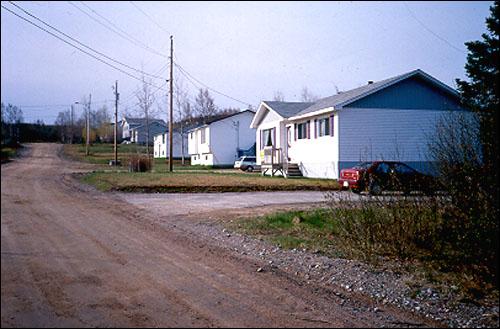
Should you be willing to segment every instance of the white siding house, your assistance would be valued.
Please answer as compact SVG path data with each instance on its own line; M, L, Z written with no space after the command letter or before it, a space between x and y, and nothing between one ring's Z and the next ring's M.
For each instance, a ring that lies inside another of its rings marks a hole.
M188 157L188 144L187 133L182 134L174 129L172 139L173 137L173 158ZM169 145L169 132L164 132L166 133L161 133L154 136L154 158L168 158L170 150Z
M349 167L361 161L386 160L402 161L421 171L429 171L432 161L429 157L427 146L435 132L437 121L442 117L458 111L463 111L459 104L459 96L455 90L420 70L416 70L411 72L344 92L320 100L314 103L261 102L250 127L256 128L257 152L257 160L265 169L271 159L276 172L286 175L288 166L297 165L304 176L309 177L338 179L340 169Z
M233 114L212 120L207 122L201 126L193 129L188 132L188 151L191 158L191 164L222 166L232 165L238 159L240 151L252 148L255 142L255 130L249 127L255 112L250 110L246 110Z

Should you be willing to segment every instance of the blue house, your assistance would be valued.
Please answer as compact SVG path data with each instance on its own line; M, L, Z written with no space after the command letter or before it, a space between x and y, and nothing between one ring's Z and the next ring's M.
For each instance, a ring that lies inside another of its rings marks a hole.
M338 179L340 170L362 161L385 160L403 161L422 171L428 171L432 162L429 157L428 146L434 136L437 122L443 117L463 110L460 106L458 92L421 70L416 70L377 82L370 81L364 86L321 99L314 103L280 102L262 101L250 126L256 129L257 160L265 170L271 162L274 170L287 176L287 168L298 167L304 176L313 177Z

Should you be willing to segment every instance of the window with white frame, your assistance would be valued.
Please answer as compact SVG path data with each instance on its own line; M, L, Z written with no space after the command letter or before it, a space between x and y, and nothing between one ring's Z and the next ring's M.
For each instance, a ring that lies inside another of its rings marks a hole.
M328 117L324 118L317 119L316 124L317 133L317 137L328 136L330 135L330 129L331 119Z
M295 139L297 140L301 139L305 139L309 138L309 122L303 122L305 123L301 123L295 124Z
M274 146L275 144L275 137L276 139L275 132L275 128L271 128L269 129L265 129L261 131L261 149L262 149L267 146Z

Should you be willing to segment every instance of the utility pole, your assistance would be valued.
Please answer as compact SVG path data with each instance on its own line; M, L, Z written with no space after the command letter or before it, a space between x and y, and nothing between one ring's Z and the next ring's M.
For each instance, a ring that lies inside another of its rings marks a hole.
M74 134L74 104L71 104L70 120L71 122L71 133L70 144L73 144Z
M89 100L87 110L86 127L86 156L90 155L89 154L89 145L90 127L90 116L91 98L91 94L89 94Z
M173 37L171 34L170 38L171 42L170 57L170 107L169 133L169 142L170 146L169 151L169 171L172 172L173 170Z
M117 136L118 130L117 126L118 122L118 101L119 97L118 88L118 82L116 79L115 84L114 92L115 94L115 116L114 135L114 165L117 166L118 164L118 155Z

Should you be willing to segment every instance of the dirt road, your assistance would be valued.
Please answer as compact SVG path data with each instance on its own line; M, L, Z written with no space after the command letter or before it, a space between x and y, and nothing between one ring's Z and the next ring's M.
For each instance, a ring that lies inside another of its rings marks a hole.
M428 325L426 321L395 309L381 307L380 311L373 312L373 301L357 295L350 296L352 302L342 306L334 291L325 287L305 284L279 270L256 272L256 268L265 266L256 259L243 258L230 250L218 247L207 239L162 225L161 221L169 221L169 213L160 218L155 212L147 213L116 195L87 191L63 174L88 170L89 166L64 160L59 157L60 145L50 144L31 144L26 156L1 167L1 327L68 327L72 326L99 327L147 326L178 327L312 327L353 327ZM182 220L177 213L174 220Z

